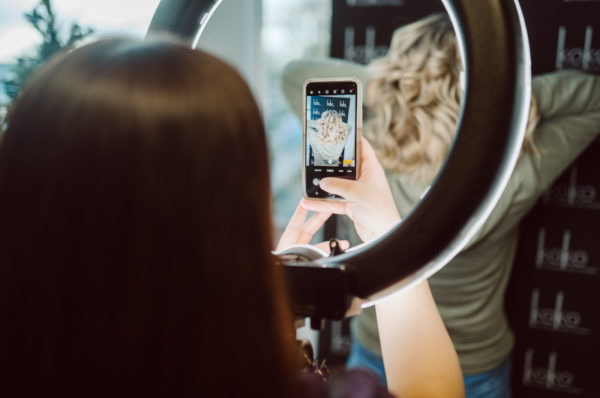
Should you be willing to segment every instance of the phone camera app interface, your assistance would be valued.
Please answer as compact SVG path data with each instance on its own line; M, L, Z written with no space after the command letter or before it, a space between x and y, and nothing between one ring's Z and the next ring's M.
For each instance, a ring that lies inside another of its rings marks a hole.
M305 176L306 192L309 197L320 198L339 198L339 196L330 194L320 189L319 184L321 178L330 177L356 179L357 109L357 85L353 82L316 82L307 84L306 109Z

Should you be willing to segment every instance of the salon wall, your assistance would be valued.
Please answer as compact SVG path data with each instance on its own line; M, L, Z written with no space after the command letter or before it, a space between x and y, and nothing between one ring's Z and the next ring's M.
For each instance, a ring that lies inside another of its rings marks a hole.
M545 194L521 225L520 244L507 297L507 310L517 338L513 358L513 388L517 397L600 397L600 317L597 305L600 301L600 252L598 226L600 222L600 174L596 171L600 165L600 143L597 139L574 163ZM537 74L562 69L578 69L600 74L600 0L521 0L530 38L533 74Z
M507 311L516 336L516 344L513 356L513 397L600 397L600 385L597 374L600 370L600 318L596 303L600 303L600 250L598 228L600 224L600 173L596 172L600 157L600 143L595 142L554 184L522 223L519 248L512 279L507 296ZM521 0L531 44L533 73L538 74L564 68L579 69L600 74L600 0ZM333 0L331 56L366 63L386 51L392 32L399 26L444 8L440 0ZM334 363L343 361L349 350L348 322L333 322L321 335L320 352Z

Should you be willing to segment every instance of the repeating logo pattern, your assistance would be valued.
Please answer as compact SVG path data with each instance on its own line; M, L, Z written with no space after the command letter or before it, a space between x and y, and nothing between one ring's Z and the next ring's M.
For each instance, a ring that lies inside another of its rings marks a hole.
M534 349L529 348L525 351L524 360L524 369L522 382L525 386L573 395L579 395L583 393L583 388L577 386L574 372L568 370L560 367L558 363L558 353L553 351L548 354L546 363L540 364L534 364Z
M578 69L591 72L600 72L600 48L592 48L593 26L589 25L585 26L583 34L579 31L571 34L577 35L577 39L581 41L581 45L577 46L570 46L566 44L567 40L567 28L561 25L558 29L558 34L555 69L563 69L567 68Z

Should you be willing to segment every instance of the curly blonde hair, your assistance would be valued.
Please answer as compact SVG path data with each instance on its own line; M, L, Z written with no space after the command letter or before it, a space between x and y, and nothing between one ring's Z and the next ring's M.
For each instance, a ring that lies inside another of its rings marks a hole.
M372 141L378 153L379 159L384 167L395 172L410 173L422 181L430 182L442 166L454 135L460 109L462 90L459 83L462 64L453 28L446 14L435 14L404 26L395 31L387 54L371 63L368 68L369 80L367 104L372 117L366 124L366 134ZM524 146L525 150L534 151L532 133L540 117L533 99Z

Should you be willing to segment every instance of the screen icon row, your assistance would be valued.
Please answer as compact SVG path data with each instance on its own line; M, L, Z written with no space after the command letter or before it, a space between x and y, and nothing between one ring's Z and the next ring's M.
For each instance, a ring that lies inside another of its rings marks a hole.
M316 94L321 94L322 91L325 93L323 94L330 94L330 90L315 90L311 90L308 92L312 95ZM338 90L337 89L335 90L331 90L332 94L338 94ZM345 94L345 90L343 89L340 90L340 94ZM355 91L352 89L349 90L349 93L353 93Z

